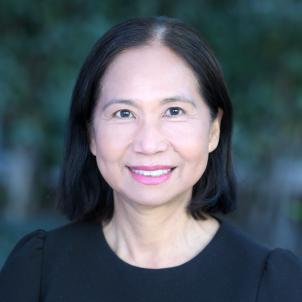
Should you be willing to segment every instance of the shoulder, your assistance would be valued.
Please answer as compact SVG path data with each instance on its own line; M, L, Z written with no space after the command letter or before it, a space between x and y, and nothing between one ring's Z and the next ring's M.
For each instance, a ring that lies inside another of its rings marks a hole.
M221 226L220 237L225 246L225 248L229 254L233 254L237 261L241 261L245 260L251 263L251 261L255 261L259 262L262 266L270 250L267 247L260 244L253 239L253 238L242 231L236 226L229 222L224 220L220 220Z
M43 250L46 233L44 230L37 230L23 237L16 245L7 259L0 273L0 296L5 297L5 301L37 301L40 290L40 278ZM16 290L17 286L19 290Z
M32 259L40 256L42 252L46 235L46 231L44 230L37 230L35 231L30 233L26 235L21 239L19 241L15 246L11 252L5 263L3 268L2 271L3 273L7 268L7 267L15 264L21 261L26 258Z
M96 241L97 235L97 231L101 230L97 223L89 222L73 222L47 232L47 237L45 241L44 248L44 265L51 267L53 263L57 262L60 263L73 260L77 257L81 257L81 255L85 252L89 245L91 245ZM71 254L73 256L70 258Z
M267 258L266 264L265 271L269 271L271 273L276 273L281 272L285 273L287 272L293 274L297 276L300 274L300 278L302 272L301 267L301 263L300 261L291 251L279 248L274 249L270 251L270 252Z
M70 223L52 230L48 231L40 229L32 232L24 236L20 239L12 250L5 262L1 272L0 279L5 274L15 269L19 271L24 271L24 268L28 266L31 270L35 268L34 264L38 264L42 257L45 251L45 249L53 246L64 247L68 241L68 245L72 244L72 240L76 241L81 237L85 237L87 236L90 223L78 223ZM60 245L64 242L64 245Z
M225 249L224 253L228 255L228 262L233 263L231 272L233 276L237 275L242 288L246 284L253 285L257 297L256 301L261 302L269 301L274 302L284 301L291 302L301 301L302 293L302 265L300 260L291 252L287 250L278 248L271 249L256 242L256 241L233 225L225 221L221 224L223 229L222 234Z
M257 242L253 238L242 231L237 227L230 223L225 221L221 221L222 230L221 235L226 246L226 251L232 250L236 257L240 254L242 256L250 259L255 258L261 259L263 272L284 269L282 270L291 269L296 266L296 271L300 273L301 267L301 263L299 259L290 251L285 249L278 248L272 249Z
M257 301L270 301L274 302L281 301L295 302L301 301L302 293L302 262L291 252L284 249L276 248L278 249L271 250L267 257L263 271L263 274L259 286L259 297Z
M26 235L20 239L11 252L6 261L0 273L0 296L6 298L6 301L38 301L41 290L41 281L46 266L51 267L58 260L63 261L71 257L71 250L78 251L80 246L83 251L83 243L92 235L91 229L95 229L95 224L91 223L70 223L60 227L49 231L41 230L37 230ZM18 290L15 289L18 285Z

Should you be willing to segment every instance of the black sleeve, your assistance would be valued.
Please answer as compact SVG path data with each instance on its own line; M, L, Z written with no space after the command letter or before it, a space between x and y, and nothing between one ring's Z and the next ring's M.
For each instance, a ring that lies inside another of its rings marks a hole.
M0 273L0 302L38 302L40 294L41 272L45 234L46 232L42 230L38 230L22 238L17 244L7 259Z
M302 264L294 254L289 251L281 249L274 249L269 255L267 259L259 289L257 302L302 302Z

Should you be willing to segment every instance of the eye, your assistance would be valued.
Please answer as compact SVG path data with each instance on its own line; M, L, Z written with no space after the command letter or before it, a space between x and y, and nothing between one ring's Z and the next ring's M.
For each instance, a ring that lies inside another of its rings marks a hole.
M121 119L127 119L134 118L134 116L132 112L126 109L122 109L122 110L117 111L112 115L115 117Z
M165 114L165 116L169 116L167 117L174 116L180 116L184 114L185 112L182 108L178 107L172 107L168 108Z

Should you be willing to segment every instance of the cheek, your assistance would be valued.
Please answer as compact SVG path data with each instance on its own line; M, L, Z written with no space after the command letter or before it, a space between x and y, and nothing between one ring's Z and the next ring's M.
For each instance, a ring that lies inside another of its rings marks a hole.
M177 125L169 125L172 127L166 126L165 132L168 138L175 150L177 152L186 160L194 162L199 161L203 158L207 158L208 154L209 134L209 125L202 125L200 122L196 123L197 122L189 124L181 123Z
M120 158L123 154L124 155L128 147L132 140L134 129L129 125L122 124L120 125L109 125L100 123L98 126L99 131L96 131L96 153L98 159L107 162L113 162Z

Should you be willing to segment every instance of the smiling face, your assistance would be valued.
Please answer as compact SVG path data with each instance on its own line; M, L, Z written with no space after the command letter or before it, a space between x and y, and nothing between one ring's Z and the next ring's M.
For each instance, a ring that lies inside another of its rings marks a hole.
M204 173L206 167L209 153L215 149L218 144L221 114L214 120L211 119L210 112L199 91L197 80L189 66L178 56L167 47L157 44L128 49L116 57L105 73L101 83L101 90L93 116L90 135L90 150L96 157L98 167L103 177L113 189L115 202L128 202L148 206L158 206L171 202L181 202L185 204L190 200L193 186Z

